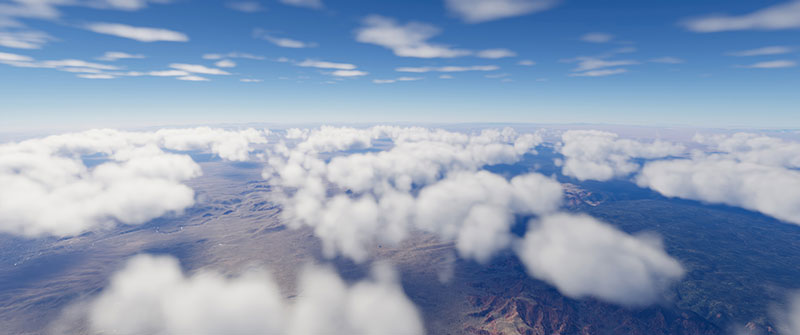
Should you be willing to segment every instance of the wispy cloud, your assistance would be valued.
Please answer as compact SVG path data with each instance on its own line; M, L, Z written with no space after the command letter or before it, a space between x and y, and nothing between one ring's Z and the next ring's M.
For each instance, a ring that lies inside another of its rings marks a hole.
M594 33L588 33L583 35L580 39L583 41L593 43L605 43L609 42L613 40L614 36L610 34L597 32L592 32Z
M176 79L184 81L209 81L209 79L207 78L194 75L190 75L186 76L178 77Z
M201 57L204 59L211 60L218 60L226 58L237 58L257 60L264 60L266 57L251 54L247 53L233 52L225 54L205 54Z
M685 60L679 58L667 56L663 57L661 57L650 59L649 61L654 63L671 64L680 64L685 63Z
M790 47L782 46L770 46L754 49L727 52L726 55L733 56L742 57L753 56L776 55L789 53L793 51L794 49Z
M136 40L142 42L156 42L160 41L181 42L185 42L189 41L188 36L183 33L175 31L160 28L142 27L136 27L128 25L115 23L94 23L86 25L86 29L98 33Z
M531 60L521 60L516 64L523 66L532 66L536 64L536 62Z
M772 61L768 61L760 62L748 65L742 65L736 66L742 68L764 69L768 69L787 68L794 67L798 64L794 61L788 60L776 60Z
M352 64L344 63L339 63L324 61L307 59L303 61L295 63L295 65L303 67L310 67L326 69L351 70L356 69L356 65Z
M223 68L231 68L236 66L237 65L236 63L232 61L227 59L225 59L215 62L215 66Z
M599 69L603 68L630 65L635 65L640 63L634 60L607 60L595 57L577 57L573 59L562 60L565 62L569 63L573 62L577 62L577 67L572 70L572 71L576 72Z
M681 24L689 30L695 32L704 33L728 31L751 30L772 30L793 29L800 28L800 1L795 0L771 6L748 14L738 16L724 15L713 15L686 20Z
M578 73L573 73L569 76L578 77L599 77L619 74L626 73L628 70L620 68L618 69L595 70Z
M220 75L230 75L230 73L220 69L214 68L210 68L202 65L190 64L174 63L169 65L169 67L178 70L188 72L201 74Z
M337 70L330 73L331 75L339 77L353 77L364 76L368 74L368 72L357 70Z
M409 81L416 81L424 79L425 78L419 77L398 77L400 78L392 79L377 79L373 80L373 83L380 84L385 84L398 82Z
M308 8L313 9L323 9L325 4L320 0L280 0L281 3L292 6Z
M445 4L450 12L459 17L464 21L470 23L477 23L524 15L549 9L557 5L561 1L557 0L445 0Z
M97 60L108 61L115 61L121 59L141 59L146 57L141 54L132 54L121 52L110 51L105 53L100 57L96 58Z
M232 9L238 11L246 13L255 13L260 12L266 10L259 2L255 1L236 1L227 3L227 7Z
M49 41L54 40L54 38L44 32L34 31L6 31L4 32L0 32L0 46L11 48L24 49L39 49Z
M502 58L513 57L517 56L516 52L508 49L500 48L495 49L488 49L479 51L476 55L477 57L491 59L497 59Z
M428 42L428 40L440 33L440 29L432 25L415 22L411 22L401 26L393 19L377 15L371 15L363 20L363 26L356 30L356 40L360 42L382 46L393 51L395 55L403 57L430 58L449 58L465 56L473 53L469 50L455 49L450 46Z
M494 71L499 69L499 67L495 65L480 65L476 66L455 66L433 67L402 67L394 69L398 72L423 73L430 72L455 72L478 71Z
M255 29L253 32L253 37L260 39L265 40L275 45L286 48L308 48L317 46L317 44L313 42L306 42L289 38L281 37L276 37L272 35L266 31L262 29Z

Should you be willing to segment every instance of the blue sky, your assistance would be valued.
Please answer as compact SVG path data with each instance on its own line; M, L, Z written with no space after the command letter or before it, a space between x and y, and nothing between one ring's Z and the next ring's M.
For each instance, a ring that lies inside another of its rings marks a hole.
M272 122L444 122L608 123L614 124L800 128L800 70L800 1L636 1L518 0L350 1L320 0L203 1L193 0L19 0L0 2L0 129L13 129L215 123Z

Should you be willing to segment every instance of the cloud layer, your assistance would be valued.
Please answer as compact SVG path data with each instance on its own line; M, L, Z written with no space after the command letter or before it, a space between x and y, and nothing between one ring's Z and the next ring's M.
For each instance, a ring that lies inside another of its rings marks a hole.
M300 277L298 299L292 302L283 299L277 286L265 272L255 270L236 277L229 277L207 270L190 276L183 274L180 266L174 258L163 256L138 255L129 260L126 266L112 277L109 286L83 306L76 314L87 319L91 330L98 333L133 334L380 334L423 334L424 330L419 312L403 291L393 270L384 264L374 268L372 277L350 286L329 268L309 267Z
M182 183L201 174L200 168L188 155L171 153L164 150L208 150L227 160L244 160L248 158L252 143L265 143L264 133L255 130L229 131L207 128L189 129L166 129L155 132L123 132L112 130L98 130L54 136L0 145L0 181L5 185L0 191L0 231L27 236L53 235L68 236L111 225L117 222L127 224L140 224L168 213L176 213L194 204L194 191ZM95 161L96 166L87 162Z

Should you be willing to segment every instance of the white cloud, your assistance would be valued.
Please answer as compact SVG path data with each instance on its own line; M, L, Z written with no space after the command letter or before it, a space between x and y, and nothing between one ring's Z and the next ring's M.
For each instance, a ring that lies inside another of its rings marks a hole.
M87 5L91 7L102 9L112 9L130 11L134 11L146 8L148 5L148 3L156 3L163 4L172 2L172 0L92 0L85 3ZM69 2L61 2L65 4L69 4Z
M784 334L800 334L800 292L795 292L789 297L788 308L783 315L778 315L779 319L779 331Z
M738 16L722 15L712 15L688 20L682 23L688 30L703 33L728 31L751 30L771 30L794 29L800 28L800 1L793 0L778 4L747 14Z
M637 183L642 187L648 187L668 197L678 197L712 203L719 203L757 211L796 224L800 224L800 172L783 168L740 161L723 157L709 156L690 159L659 161L647 163L637 178Z
M477 52L476 56L481 58L494 59L513 57L518 56L513 50L498 48L500 49L488 49Z
M609 42L614 39L614 36L610 34L604 33L600 33L596 32L594 33L588 33L583 35L580 39L583 41L593 43L605 43Z
M111 52L107 52L102 56L97 58L98 60L109 61L115 61L121 59L140 59L145 58L145 56L140 54L132 54L121 52L113 52L109 51Z
M0 52L0 61L17 62L29 62L34 60L34 59L28 56L21 55L9 53Z
M743 68L766 69L788 68L797 66L797 63L795 61L787 60L776 60L772 61L768 61L753 63L755 64L737 66Z
M531 60L521 60L516 64L523 66L532 66L536 64L537 63Z
M477 23L511 17L524 15L549 9L561 2L557 0L444 0L449 11L469 23Z
M236 63L232 61L227 59L223 59L214 63L215 66L223 68L231 68L236 66L237 65Z
M298 40L287 38L277 37L273 36L266 31L261 29L255 29L253 32L253 36L256 38L265 40L278 46L286 48L306 48L315 47L318 45L313 42L306 42Z
M187 75L189 76L185 76L177 77L176 79L184 81L210 81L210 79L204 77L193 75Z
M182 76L188 76L189 72L178 70L164 70L162 71L153 71L146 73L147 75L161 77Z
M563 133L561 141L557 146L557 150L564 156L562 171L564 175L574 177L580 180L594 180L605 181L617 177L626 176L639 170L640 166L631 159L636 158L642 158L651 159L678 155L686 151L683 146L663 141L643 142L627 139L619 139L617 134L593 130L571 130Z
M174 63L169 65L170 68L176 69L182 71L201 74L220 75L230 75L230 73L220 69L214 68L210 68L202 65L190 64Z
M619 74L626 73L628 69L618 69L595 70L583 72L570 74L570 76L583 77L599 77Z
M726 55L740 57L753 56L776 55L790 53L795 49L789 47L783 46L770 46L754 49L745 50L728 52Z
M255 1L237 1L235 2L231 2L227 3L227 7L237 11L248 13L255 13L260 12L266 10L259 2Z
M667 56L663 57L662 57L650 59L650 62L665 64L680 64L685 63L685 60L679 58Z
M484 165L515 162L543 140L536 134L517 134L511 129L486 131L472 135L420 128L376 127L364 129L323 127L315 130L290 129L286 140L299 141L291 147L278 147L270 156L269 167L264 173L274 187L288 191L276 200L283 204L285 219L294 225L309 225L322 241L325 255L329 257L341 254L360 262L370 257L367 248L375 240L394 245L403 240L412 226L435 233L445 240L461 241L457 247L463 256L486 261L498 250L506 247L513 213L543 213L554 210L559 206L562 194L559 183L538 174L521 175L509 181L501 177L478 169ZM328 161L321 160L319 153L371 147L372 141L380 138L390 138L394 147L380 152L337 155ZM492 225L486 225L478 218L491 213L503 213ZM412 193L415 186L421 189L416 196ZM326 184L332 188L332 193L326 192Z
M398 77L400 78L390 79L377 79L373 80L373 83L380 84L385 84L398 82L407 81L415 81L425 79L421 77Z
M211 60L220 60L224 58L237 58L257 60L264 60L266 57L251 54L247 53L233 52L225 54L205 54L201 57L204 59Z
M87 79L112 79L116 78L115 76L108 74L78 74L77 77Z
M787 141L760 135L742 133L732 135L709 136L697 136L697 141L708 146L708 150L714 154L695 152L691 158L659 161L647 163L635 180L641 187L648 187L666 196L730 205L755 211L800 225L800 174L797 170L800 166L800 143Z
M130 259L123 269L114 274L108 287L83 305L75 305L80 309L59 321L65 329L84 318L91 332L123 334L319 334L424 334L424 329L420 313L404 292L393 269L386 265L375 266L371 277L349 285L332 270L325 267L309 267L300 275L297 298L292 301L283 298L277 285L264 270L254 270L232 277L210 271L202 271L190 276L184 274L176 259L166 256L139 255Z
M324 8L324 3L320 0L280 0L281 3L288 5L313 9L320 9Z
M390 49L398 56L405 57L428 58L450 58L471 55L471 51L460 49L454 49L449 46L427 42L428 40L440 33L440 29L428 24L411 22L401 26L393 19L371 14L363 20L363 26L356 30L356 40L363 43L374 44Z
M183 42L189 41L188 36L180 32L160 28L140 27L136 27L122 24L112 23L94 23L86 25L86 29L98 33L136 40L142 42L155 42L160 41Z
M368 72L357 70L337 70L330 73L331 75L339 77L354 77L363 76L368 74Z
M591 57L575 57L577 58L564 60L564 62L577 62L578 65L575 69L571 70L575 72L593 70L610 67L615 67L629 65L635 65L640 63L634 60L606 60L601 58Z
M303 67L310 67L326 69L348 70L352 70L356 69L356 65L345 63L339 63L323 61L307 59L303 61L295 63L295 65Z
M494 65L481 65L479 66L455 66L433 67L404 67L396 68L395 71L400 72L420 73L433 72L455 72L478 71L494 71L499 69L499 67Z
M452 79L455 78L451 75L445 74L443 74L438 77L440 79Z
M51 36L45 33L36 31L0 31L0 46L11 48L26 49L40 49L46 42L53 40Z
M239 80L241 81L239 82L253 83L260 82L264 81L261 79L243 78Z
M206 128L190 129L167 129L154 132L123 132L107 129L60 135L0 145L0 181L4 186L0 191L0 231L30 237L46 235L69 236L119 223L135 225L169 213L178 213L194 203L194 192L182 182L200 175L200 167L187 155L168 153L161 150L207 150L229 160L246 160L252 143L262 143L266 141L262 133L251 129L237 132ZM86 155L97 155L107 160L94 167L87 166L81 158Z
M532 223L523 240L516 245L517 254L531 276L545 281L555 286L564 295L574 298L580 298L589 296L624 305L635 306L647 305L660 300L661 294L667 286L683 277L684 271L681 264L664 252L663 247L657 239L641 236L631 236L591 217L582 215L559 214L545 217Z

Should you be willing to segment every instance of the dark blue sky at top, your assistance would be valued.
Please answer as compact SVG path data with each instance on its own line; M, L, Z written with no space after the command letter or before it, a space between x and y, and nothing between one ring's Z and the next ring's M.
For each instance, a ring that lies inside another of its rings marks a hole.
M34 68L0 63L0 112L7 128L35 128L39 126L108 126L230 122L515 122L782 127L800 127L800 72L796 66L800 49L800 28L748 29L703 33L686 28L687 20L718 14L741 17L788 1L595 1L565 0L547 10L476 23L466 22L442 1L325 1L322 9L291 6L272 0L258 1L264 10L249 14L229 8L230 1L179 0L129 11L87 6L53 6L61 14L56 18L12 17L22 25L0 27L0 33L39 32L50 37L36 48L18 48L0 45L0 53L29 57L37 61L72 59L117 66L112 79L87 79L59 68ZM449 58L399 57L386 47L356 41L356 32L373 13L396 21L399 26L418 21L440 30L426 42L474 51L503 48L513 51L517 56L495 59L468 56ZM190 74L209 81L182 81L174 77L126 76L120 73L170 70L170 63L193 64L214 68L216 60L203 59L204 54L248 53L264 59L231 58L237 66L223 69L231 75ZM165 29L186 34L188 42L146 42L88 31L85 26L99 22ZM577 61L567 61L582 56L610 61L627 60L634 64L602 67L595 70L621 70L612 75L578 76ZM334 70L297 66L303 59L352 64L364 75L345 77L331 75ZM491 71L404 73L395 70L402 67L490 66L499 68ZM312 48L284 48L256 36L257 29L268 36L312 43ZM727 53L776 46L790 50L780 54L738 57ZM143 55L142 59L96 60L108 50ZM589 43L580 38L588 33L602 33L614 36L605 43ZM783 67L748 68L756 64L781 60ZM414 80L383 83L406 76ZM518 65L523 60L535 61L533 66ZM666 56L676 62L653 62Z

